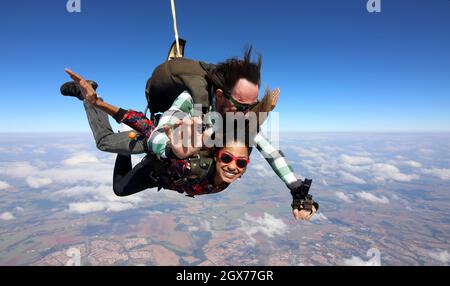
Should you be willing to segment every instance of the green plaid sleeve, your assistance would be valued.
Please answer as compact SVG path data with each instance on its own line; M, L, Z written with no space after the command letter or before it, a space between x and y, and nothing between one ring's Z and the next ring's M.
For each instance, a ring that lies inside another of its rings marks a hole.
M267 139L260 133L258 133L255 138L256 147L264 157L274 171L281 180L288 186L294 183L298 180L292 168L288 163L285 158L283 153L275 148L273 146L268 139Z
M169 139L165 133L163 127L165 125L172 126L181 119L186 117L190 117L193 107L193 101L191 96L186 90L176 98L170 109L163 113L159 121L157 126L150 136L147 142L148 146L148 149L161 158L167 158L166 153L166 147Z

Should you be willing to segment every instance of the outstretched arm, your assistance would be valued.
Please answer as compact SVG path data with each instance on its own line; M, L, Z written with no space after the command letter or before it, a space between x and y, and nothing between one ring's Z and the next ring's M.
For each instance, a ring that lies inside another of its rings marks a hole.
M182 140L173 140L176 139L181 139L181 135L191 138L194 134L201 143L202 132L197 132L196 127L200 125L198 118L191 119L191 112L193 108L193 101L191 95L186 91L180 94L174 102L170 109L163 114L156 129L151 120L147 119L144 114L132 111L127 111L112 105L99 98L94 88L80 75L66 68L65 70L79 87L86 102L99 109L111 116L118 122L122 122L139 132L145 135L149 149L151 150L161 158L176 157L183 159L193 154L198 151L199 147L182 145ZM182 124L184 128L175 128ZM182 134L181 130L188 131ZM171 132L174 128L176 132Z
M146 136L146 139L148 139L150 135L152 130L154 129L154 125L152 121L145 117L143 113L132 110L125 110L112 105L106 102L102 99L98 97L96 92L94 88L80 75L66 68L65 70L79 87L81 91L83 96L87 102L96 108L101 110L111 116L119 123L123 123L129 126L133 129Z
M111 116L115 116L118 112L119 108L108 103L99 98L94 88L80 75L74 72L67 68L65 70L74 81L79 87L83 96L88 103L103 111Z
M148 141L148 148L161 158L176 158L183 159L197 152L200 148L191 144L188 146L183 146L183 141L181 137L185 137L191 139L196 135L197 142L201 142L202 134L195 128L199 126L199 118L192 118L193 102L191 95L186 91L178 96L170 108L161 117L156 128L152 133ZM178 127L183 124L185 126Z
M261 132L255 136L255 142L257 148L266 160L277 175L286 185L290 189L293 196L302 187L303 181L297 178L292 168L289 164L285 158L283 153L279 150L274 147L268 139L263 136ZM314 215L316 211L316 207L312 206L312 211L301 209L297 206L293 205L292 208L293 215L295 219L308 220ZM295 196L294 199L295 202Z
M263 136L260 131L255 137L255 141L256 147L260 152L280 179L286 184L289 189L297 186L293 185L299 180L296 176L292 168L286 160L283 153L279 150L274 147L268 139Z

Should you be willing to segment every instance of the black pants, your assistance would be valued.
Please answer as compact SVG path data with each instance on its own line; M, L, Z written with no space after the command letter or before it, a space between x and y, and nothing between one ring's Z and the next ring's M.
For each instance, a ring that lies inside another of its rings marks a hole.
M146 157L138 164L133 168L131 161L131 156L129 155L118 154L116 158L113 177L113 187L114 193L118 196L126 196L131 195L149 188L157 187L157 182L154 182L150 177L151 172L153 168L154 161Z

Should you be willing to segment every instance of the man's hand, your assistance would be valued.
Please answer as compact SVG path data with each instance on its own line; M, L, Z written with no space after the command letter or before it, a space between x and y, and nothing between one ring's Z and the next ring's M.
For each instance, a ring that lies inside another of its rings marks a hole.
M309 221L316 212L316 209L313 205L311 211L303 209L299 211L296 207L292 211L293 215L296 220L305 220Z
M81 76L66 68L65 70L74 81L80 89L83 96L88 103L92 105L95 105L97 101L97 95L95 89Z
M298 180L295 184L291 189L291 193L293 200L291 205L294 218L298 220L307 220L309 221L312 216L316 213L319 208L319 204L312 199L312 195L308 194L312 181L312 180L304 178L306 179L303 181Z
M184 159L192 155L197 153L201 148L203 143L202 141L203 137L202 132L202 122L200 118L196 117L192 119L186 118L178 122L171 128L165 124L164 130L169 139L171 143L172 152L180 159Z

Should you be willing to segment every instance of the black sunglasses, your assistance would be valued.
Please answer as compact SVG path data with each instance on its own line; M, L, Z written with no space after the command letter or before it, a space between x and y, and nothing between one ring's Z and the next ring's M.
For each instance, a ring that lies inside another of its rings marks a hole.
M224 96L236 107L237 111L246 111L250 110L256 106L259 102L259 100L256 101L256 103L250 104L246 104L240 103L233 98L229 92L227 92L223 91Z

